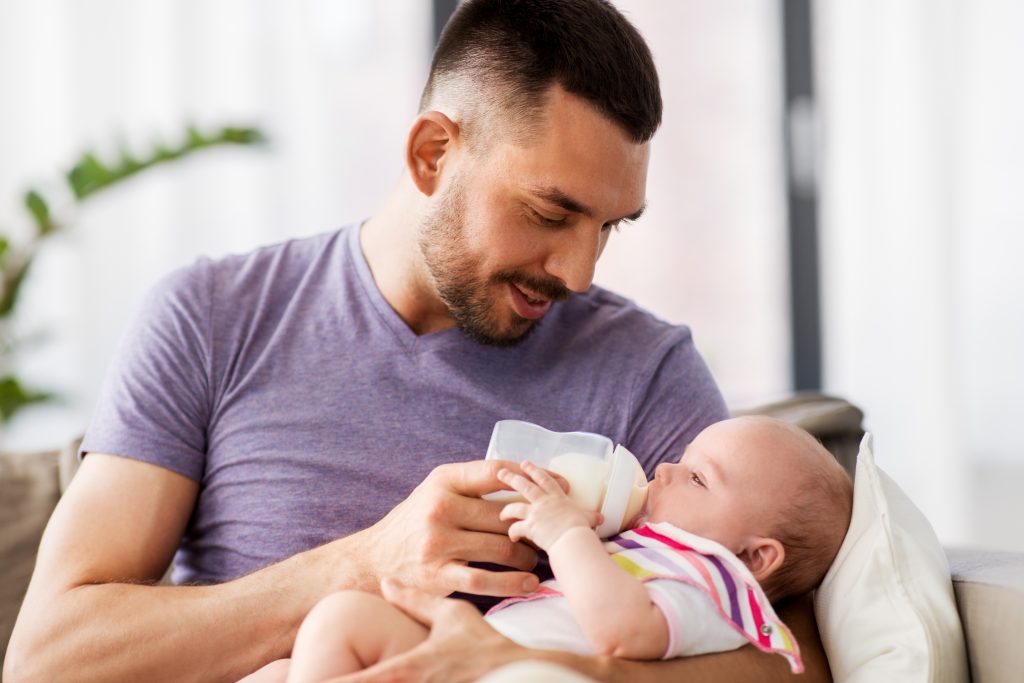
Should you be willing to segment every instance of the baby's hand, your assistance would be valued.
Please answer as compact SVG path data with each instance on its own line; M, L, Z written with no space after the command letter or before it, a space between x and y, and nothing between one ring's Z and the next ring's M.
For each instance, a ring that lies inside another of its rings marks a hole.
M525 538L546 551L568 530L575 527L595 528L601 521L602 517L600 513L584 509L570 499L551 475L529 461L523 461L522 468L529 478L505 469L499 470L498 479L522 495L527 502L518 502L507 504L499 515L502 520L518 520L509 527L508 535L513 542Z

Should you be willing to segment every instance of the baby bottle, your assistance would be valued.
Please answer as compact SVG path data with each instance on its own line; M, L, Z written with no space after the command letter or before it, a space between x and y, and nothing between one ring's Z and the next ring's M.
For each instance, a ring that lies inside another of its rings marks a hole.
M495 424L486 456L488 460L498 459L519 462L528 460L565 478L570 484L569 497L583 507L603 513L603 522L595 529L602 539L621 532L639 512L646 498L647 484L645 473L634 455L624 447L601 435L584 432L554 432L528 422L515 420L502 420ZM494 500L516 500L520 496L512 491L499 491L484 497Z

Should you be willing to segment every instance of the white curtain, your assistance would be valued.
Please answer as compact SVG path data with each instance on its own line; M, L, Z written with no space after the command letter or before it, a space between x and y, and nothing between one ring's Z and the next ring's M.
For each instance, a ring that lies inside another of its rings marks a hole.
M783 146L780 6L777 1L719 0L624 0L617 3L647 38L659 71L665 107L663 124L653 141L648 187L648 210L643 220L613 236L598 268L597 281L626 294L667 320L689 325L730 406L747 405L779 396L790 388L788 274Z
M1024 380L1024 279L1024 195L1019 187L1024 176L1024 85L1019 70L1024 61L1024 5L1010 0L906 0L901 2L824 0L815 5L823 149L822 262L827 387L866 408L868 427L875 432L879 461L926 512L944 541L1024 549L1024 509L1017 503L1024 480L1024 443L1017 428L1024 411L1020 385Z
M143 154L155 139L179 143L189 121L208 131L225 124L260 126L270 139L270 148L209 150L97 197L79 215L74 230L48 244L33 269L19 305L19 330L46 332L49 342L29 344L19 360L20 375L29 383L61 392L64 403L27 410L5 432L8 447L53 447L81 432L118 339L148 287L163 274L198 257L246 250L260 244L325 231L368 215L390 189L401 169L404 134L415 113L432 46L430 4L421 0L356 1L136 0L3 0L0 13L0 227L23 235L28 226L19 209L21 192L30 184L53 190L62 173L82 150L92 149L114 160L119 142Z

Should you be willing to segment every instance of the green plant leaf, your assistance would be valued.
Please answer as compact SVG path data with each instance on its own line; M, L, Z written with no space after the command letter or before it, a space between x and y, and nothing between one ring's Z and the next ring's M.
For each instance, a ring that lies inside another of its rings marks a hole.
M226 127L209 136L205 135L195 126L186 127L184 142L174 148L158 142L148 157L136 158L125 150L121 150L119 162L111 165L104 164L93 153L86 153L67 174L67 180L77 200L82 201L91 195L146 169L182 158L198 150L219 145L253 145L265 142L264 135L256 128Z
M141 162L133 157L127 149L121 149L119 163L116 168L118 173L128 175L140 170L142 166Z
M227 127L221 130L220 140L227 143L250 145L265 144L267 141L260 130L253 128L241 128Z
M24 200L25 205L32 216L35 222L38 235L45 236L53 232L56 227L51 217L49 207L43 197L35 189L30 189L26 194Z
M80 200L99 189L112 182L116 177L110 170L91 153L85 153L79 161L68 173L67 177L76 198Z
M189 125L186 130L187 136L187 144L189 147L196 148L203 146L207 143L206 139L194 125Z
M26 406L52 400L56 397L52 393L26 389L15 376L7 376L0 379L0 415L4 422L9 421L14 414Z
M16 255L13 263L3 263L2 277L0 281L0 318L7 317L13 310L22 286L32 261L31 257L20 258Z
M206 136L197 126L187 126L184 139L178 146L155 143L148 156L137 157L122 147L116 161L104 161L92 152L85 152L66 174L66 179L77 202L82 203L92 195L147 169L182 158L202 149L220 145L253 145L266 142L263 134L255 128L225 127ZM13 346L9 316L14 311L20 291L38 248L41 239L62 226L54 221L47 200L35 189L29 189L24 198L24 204L36 225L36 235L26 242L15 247L10 243L6 235L0 234L0 335L0 359L9 359ZM24 406L57 398L54 394L25 388L14 375L0 378L0 419L6 421Z

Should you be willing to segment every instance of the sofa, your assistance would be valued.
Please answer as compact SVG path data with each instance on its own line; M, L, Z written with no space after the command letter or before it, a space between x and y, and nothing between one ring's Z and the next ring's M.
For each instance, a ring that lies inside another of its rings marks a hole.
M973 683L999 683L1024 680L1024 647L1020 647L1024 630L1024 553L1001 552L967 548L945 548L951 570L958 609L966 640L971 677ZM36 453L0 453L0 654L2 658L33 568L37 548L46 523L61 494L68 487L77 466L77 442L61 450ZM816 435L852 474L862 434L863 413L845 400L814 393L800 393L782 400L735 411L739 414L768 414L797 424Z

